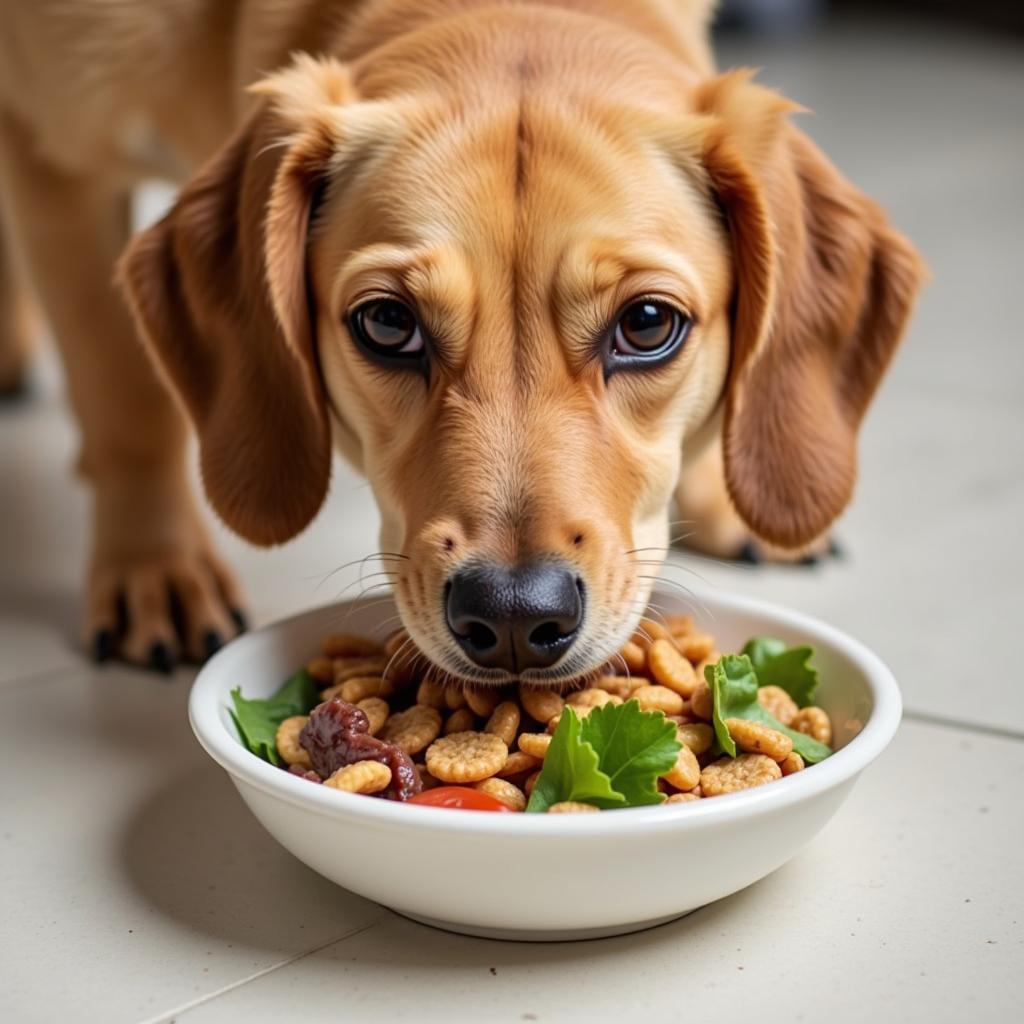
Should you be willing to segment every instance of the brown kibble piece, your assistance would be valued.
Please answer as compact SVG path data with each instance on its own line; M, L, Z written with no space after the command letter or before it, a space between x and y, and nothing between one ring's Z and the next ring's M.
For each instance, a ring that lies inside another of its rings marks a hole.
M287 718L280 723L276 731L275 744L279 755L289 766L296 765L307 769L312 767L309 754L301 745L299 741L299 735L308 721L308 716L301 715Z
M565 703L561 695L552 690L539 688L521 684L519 688L519 699L523 708L531 718L538 722L546 722L551 718L560 715Z
M500 690L495 687L467 687L465 691L466 700L468 705L478 717L488 719L501 700L502 695Z
M698 680L706 680L706 668L715 665L722 657L721 653L715 650L706 658L696 664L695 670Z
M796 703L786 691L779 686L769 685L758 688L758 701L765 710L783 725L790 726L799 709Z
M357 702L357 706L366 714L369 724L369 734L376 736L384 725L390 714L390 707L385 699L377 697L367 697Z
M446 708L445 689L441 683L428 676L422 680L417 690L416 699L417 704L429 706L439 710Z
M362 677L381 677L387 665L387 659L381 655L367 658L339 658L334 660L333 664L334 672L333 677L334 685L338 686L351 678Z
M455 732L470 731L474 730L476 725L476 717L468 707L464 707L453 712L446 721L443 728L443 734L447 735Z
M795 752L791 752L785 759L779 762L783 777L804 770L805 764L801 755Z
M698 723L685 723L677 726L677 739L696 754L701 755L710 750L714 740L714 732L710 725L702 722Z
M650 685L650 680L642 676L624 676L610 675L598 677L590 684L592 688L600 689L618 697L622 700L627 700L634 690L644 685Z
M382 738L396 745L407 754L413 755L427 748L438 736L441 730L441 714L437 709L428 705L415 704L406 710L391 715L386 722L382 731Z
M694 664L704 661L715 650L714 637L708 634L696 633L688 635L674 636L674 642L682 654Z
M675 615L671 615L666 618L666 626L669 632L674 636L691 634L694 629L694 623L693 619L690 615L680 614Z
M384 655L386 662L386 667L383 673L397 688L405 688L417 679L415 668L419 652L409 635L403 628L389 636L384 645Z
M381 676L360 676L348 679L339 686L337 694L343 700L349 703L356 704L368 697L388 698L393 692L393 685Z
M645 651L655 640L668 638L670 634L666 627L652 619L642 617L630 641Z
M539 770L532 773L526 780L524 784L524 789L527 797L531 796L541 772Z
M647 656L643 647L631 640L624 645L619 654L630 675L641 674L645 671L647 663Z
M571 693L566 699L567 703L577 709L599 707L611 702L622 703L621 699L603 689L595 688L589 688Z
M701 799L701 794L696 792L682 792L669 795L664 802L666 804L689 802Z
M653 643L648 651L648 664L652 675L657 682L685 698L690 698L699 681L691 663L681 654L671 641L660 640Z
M701 769L696 756L685 744L678 753L676 763L669 772L665 773L662 778L675 788L682 791L689 791L699 783L701 774Z
M375 641L365 637L347 634L334 634L326 637L323 642L322 649L324 655L330 658L362 658L382 654L381 645Z
M724 721L730 735L741 751L749 753L765 754L778 762L783 760L792 752L793 746L792 740L784 734L763 723L739 718L730 718Z
M831 745L833 736L831 722L826 712L821 707L811 706L799 710L790 722L790 728L810 736L817 741L827 745Z
M706 681L700 679L690 699L690 711L695 717L707 722L712 721L713 711L713 699L711 690Z
M556 813L579 813L598 812L599 808L586 803L575 801L563 801L549 806L547 813L551 814Z
M523 791L513 784L503 779L493 777L474 784L473 788L488 794L515 811L525 811L527 800Z
M360 794L371 794L383 791L389 786L392 776L390 769L385 765L376 761L364 760L339 768L323 782L325 786L342 791Z
M661 711L665 714L681 714L685 706L683 699L679 694L665 686L655 685L642 686L633 691L629 698L638 700L642 710L649 711Z
M455 711L466 707L466 699L462 686L449 685L444 688L445 705L448 710Z
M510 752L505 764L496 775L502 777L508 777L532 771L540 765L540 760L520 750Z
M492 713L485 727L485 732L494 734L501 738L507 747L511 747L515 739L520 720L520 712L519 705L513 701L506 701L499 704Z
M311 659L306 666L306 670L310 676L318 686L322 687L331 686L334 681L334 667L333 662L330 658L321 656Z
M387 639L383 647L384 653L388 658L392 658L398 654L403 648L410 637L407 631L403 629L399 629L390 635Z
M543 760L551 741L551 736L547 734L527 733L522 733L518 739L518 746L521 751L539 760Z
M705 797L713 797L755 787L779 778L782 774L778 764L771 758L765 755L744 753L735 758L722 758L705 767L700 775L700 787Z
M426 754L427 767L431 774L444 782L459 783L479 781L494 776L504 765L508 756L508 747L501 738L493 734L467 731L439 738L428 747Z

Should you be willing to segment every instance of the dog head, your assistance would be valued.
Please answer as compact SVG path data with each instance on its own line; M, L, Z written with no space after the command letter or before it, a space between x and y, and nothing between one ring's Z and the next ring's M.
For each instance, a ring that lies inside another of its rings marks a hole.
M492 15L487 31L460 17L398 38L355 65L305 57L255 87L258 105L241 129L184 190L171 212L130 246L121 272L144 335L198 429L204 484L215 509L231 527L257 543L278 543L300 531L318 510L328 485L332 442L369 479L378 501L402 619L418 645L440 668L465 679L552 681L585 674L618 650L644 608L653 575L643 549L665 549L669 506L685 446L722 424L728 490L754 532L783 546L799 546L821 533L846 505L854 482L857 428L904 327L922 269L912 248L786 119L792 105L736 73L695 83L652 44L588 22L556 46L510 11Z

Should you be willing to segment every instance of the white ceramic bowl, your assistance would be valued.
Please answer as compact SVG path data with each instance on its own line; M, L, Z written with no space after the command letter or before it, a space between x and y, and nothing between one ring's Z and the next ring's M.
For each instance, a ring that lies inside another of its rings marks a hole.
M342 627L370 634L395 613L391 602L323 607L242 636L210 660L196 678L189 705L191 724L202 746L228 773L253 814L279 842L314 870L348 889L426 923L472 935L550 941L615 935L659 924L742 889L784 864L825 825L847 796L861 771L882 752L896 731L901 715L900 693L888 668L861 643L815 619L766 603L705 590L698 595L710 614L707 623L723 651L737 650L752 635L767 634L814 646L822 680L818 698L835 723L837 753L819 765L755 789L699 802L579 815L506 815L412 806L338 792L311 784L255 758L241 744L228 713L229 691L239 684L249 696L266 696L317 651L321 637ZM683 611L674 595L658 591L655 599L662 609Z

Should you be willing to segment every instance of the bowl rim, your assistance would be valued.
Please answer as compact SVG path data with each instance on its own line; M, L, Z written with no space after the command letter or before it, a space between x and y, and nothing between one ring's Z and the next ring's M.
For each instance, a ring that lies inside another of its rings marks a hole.
M616 810L614 814L557 815L468 812L365 798L355 794L324 790L251 754L221 720L222 686L220 669L251 636L288 632L299 621L359 602L327 603L271 623L229 643L201 668L192 685L188 705L190 725L198 741L210 757L235 779L280 800L327 818L409 828L423 828L477 836L544 837L613 836L624 829L631 836L680 829L698 830L772 813L850 782L886 748L899 726L902 712L901 694L891 671L877 655L849 634L814 617L765 600L707 588L694 588L693 598L727 610L776 618L789 629L808 632L808 643L826 643L858 666L872 694L874 707L861 732L825 761L765 786L674 807L661 805ZM656 587L651 594L676 603L677 599Z

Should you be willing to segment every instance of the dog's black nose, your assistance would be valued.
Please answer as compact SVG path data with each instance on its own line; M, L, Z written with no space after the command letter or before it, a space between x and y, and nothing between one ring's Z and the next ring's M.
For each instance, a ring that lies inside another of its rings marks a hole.
M466 654L479 665L517 673L528 668L548 667L556 662L574 642L583 616L583 584L571 570L557 561L537 561L512 568L496 564L486 563L465 568L450 579L446 601L448 627Z

